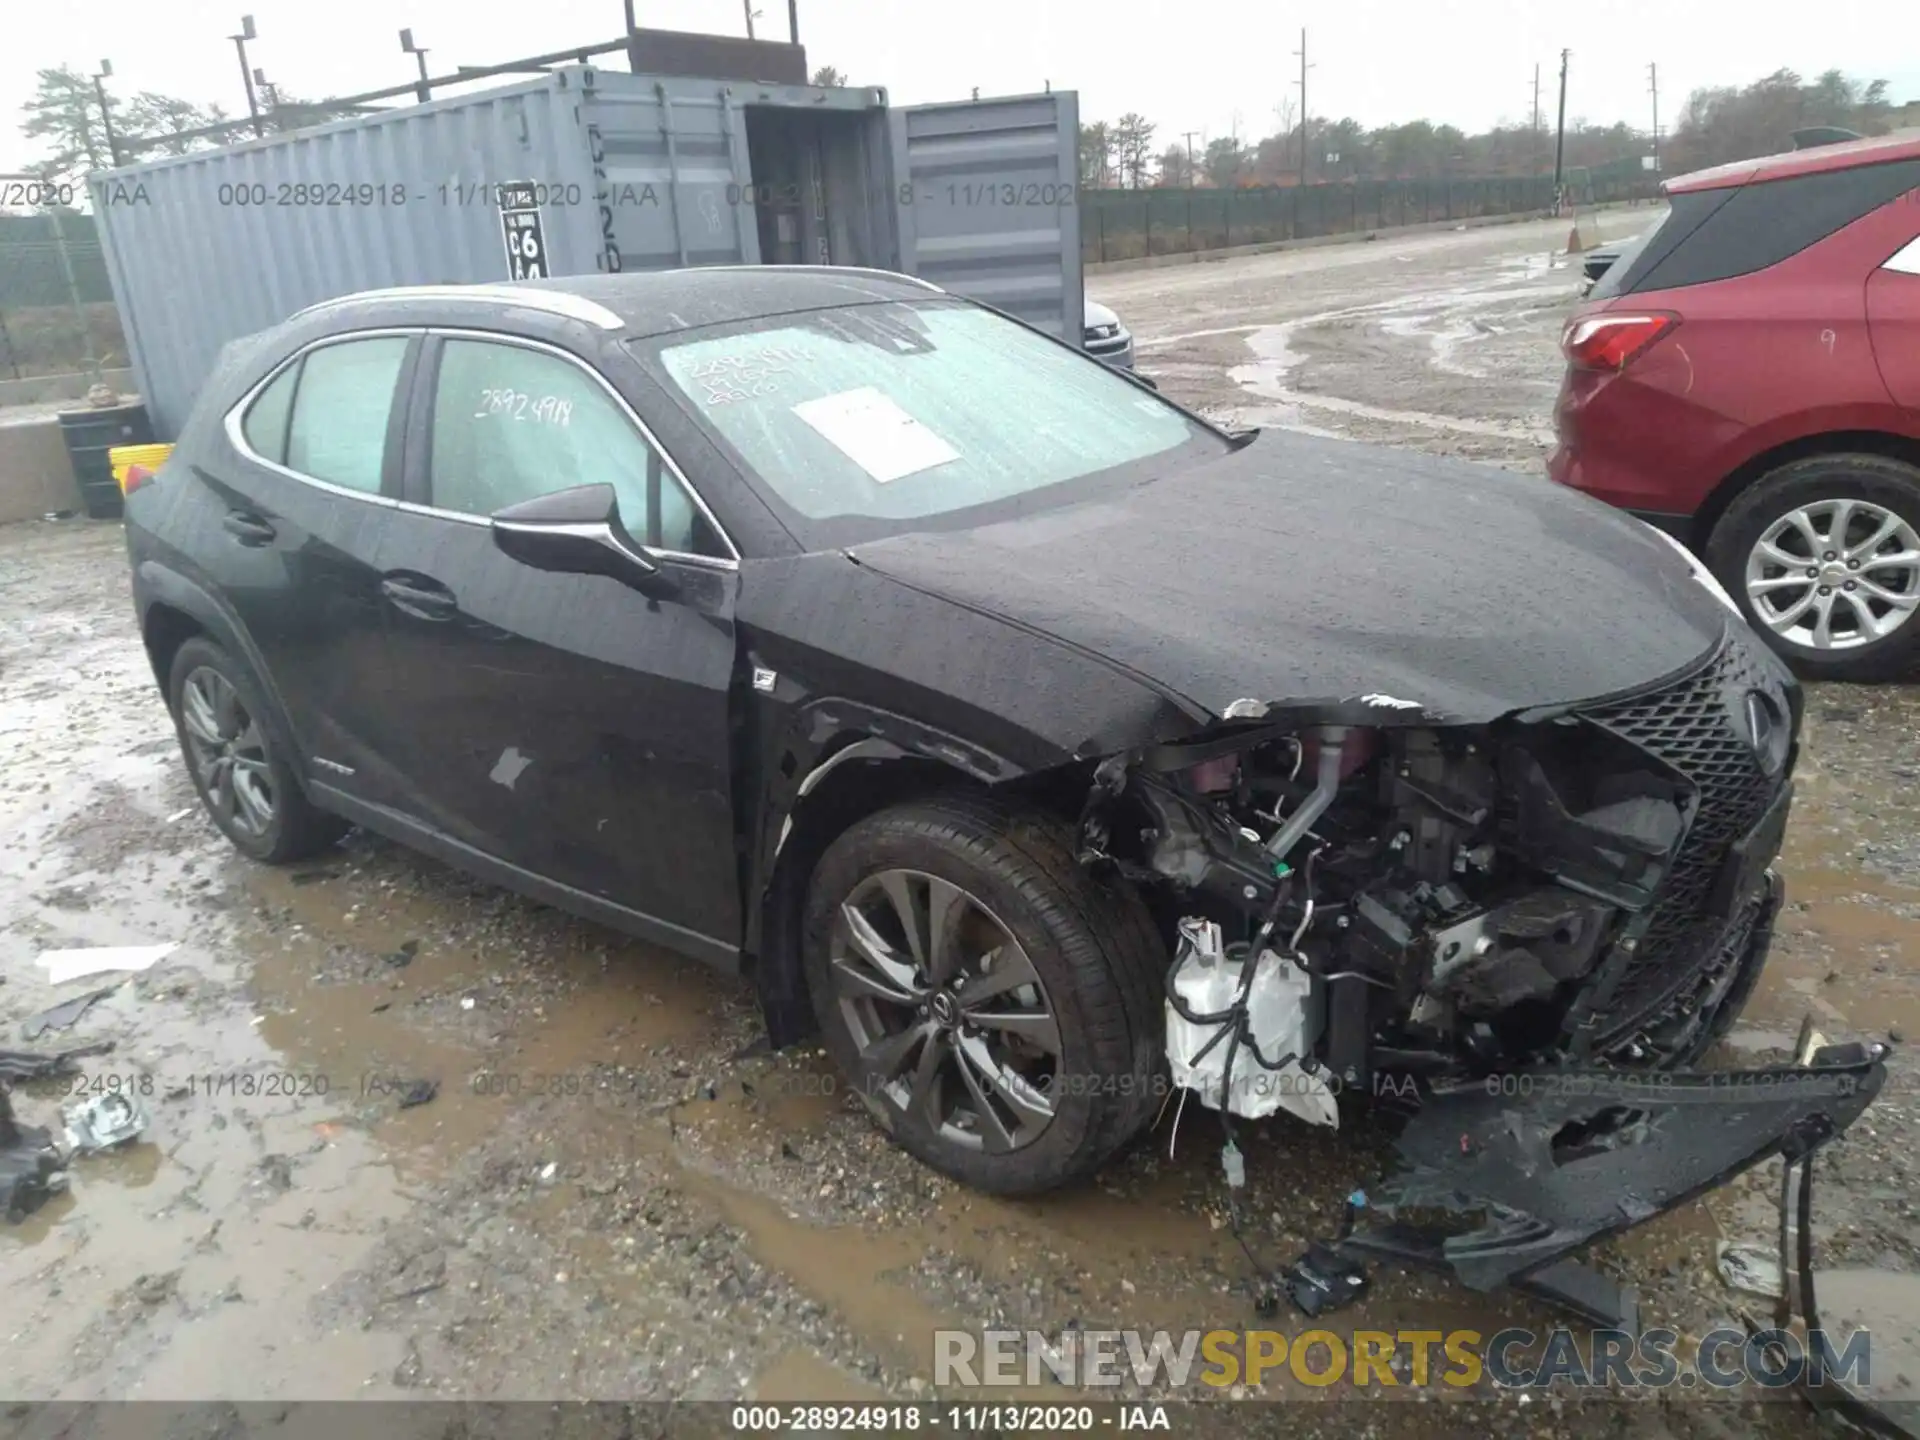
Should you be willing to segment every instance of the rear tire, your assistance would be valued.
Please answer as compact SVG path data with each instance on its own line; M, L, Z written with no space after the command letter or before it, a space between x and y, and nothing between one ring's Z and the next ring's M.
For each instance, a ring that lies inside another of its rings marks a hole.
M1844 453L1808 457L1782 466L1760 478L1736 498L1714 528L1706 546L1706 561L1755 630L1801 674L1810 679L1870 681L1902 677L1920 664L1920 468L1879 455Z
M311 857L335 843L348 828L345 822L312 806L284 757L258 686L249 669L226 650L203 636L182 643L172 663L167 694L189 775L211 819L236 847L252 859L271 864L285 864Z
M976 1189L1005 1195L1042 1192L1088 1175L1143 1126L1157 1102L1163 1050L1162 975L1170 960L1140 896L1119 879L1098 880L1075 860L1069 827L1050 817L972 796L945 796L884 811L856 823L832 842L814 870L806 900L801 944L809 991L827 1048L881 1128L925 1164Z

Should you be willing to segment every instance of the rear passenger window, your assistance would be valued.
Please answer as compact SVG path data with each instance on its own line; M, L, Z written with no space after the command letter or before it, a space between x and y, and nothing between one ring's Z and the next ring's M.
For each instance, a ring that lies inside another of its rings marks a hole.
M451 338L444 343L436 382L430 458L431 502L438 508L481 517L516 503L577 486L606 482L616 491L622 525L644 546L689 554L728 559L728 551L679 481L606 388L579 363L529 347Z
M405 336L384 336L321 346L308 353L302 365L288 434L285 464L293 470L331 484L368 493L380 492L387 431L399 372L409 341Z
M1751 182L1734 191L1689 229L1680 228L1681 211L1726 192L1694 192L1675 197L1674 218L1663 227L1622 278L1619 293L1682 287L1749 274L1785 260L1920 185L1920 161L1899 161L1816 173L1779 180Z
M249 447L259 456L278 464L285 464L288 420L300 363L296 362L284 369L255 399L243 419L242 428Z

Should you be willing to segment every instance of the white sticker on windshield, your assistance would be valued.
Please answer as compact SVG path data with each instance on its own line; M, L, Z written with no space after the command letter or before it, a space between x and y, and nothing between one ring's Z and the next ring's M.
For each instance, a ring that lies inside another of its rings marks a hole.
M889 398L870 386L798 403L792 411L880 483L886 483L959 459L959 452Z

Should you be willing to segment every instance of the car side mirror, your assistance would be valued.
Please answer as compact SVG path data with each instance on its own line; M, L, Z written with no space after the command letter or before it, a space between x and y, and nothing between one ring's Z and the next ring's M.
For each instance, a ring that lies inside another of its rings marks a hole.
M599 483L570 488L505 507L491 515L490 525L495 545L502 553L532 568L550 572L607 576L653 598L665 598L677 592L677 583L627 531L619 518L617 493L611 484Z

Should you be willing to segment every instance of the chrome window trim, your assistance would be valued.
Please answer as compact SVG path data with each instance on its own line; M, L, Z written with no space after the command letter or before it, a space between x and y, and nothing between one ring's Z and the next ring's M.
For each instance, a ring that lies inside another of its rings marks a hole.
M364 300L447 300L518 306L588 323L601 329L616 331L626 328L624 320L603 305L567 291L519 287L511 283L484 282L467 285L428 285L389 287L330 298L299 310L293 319Z
M720 569L736 570L742 553L694 485L690 482L669 452L624 397L598 369L567 350L544 341L497 331L472 330L458 327L429 326L426 332L435 336L509 345L548 353L570 363L591 377L613 400L644 441L657 454L730 553L731 558L706 556L666 548L644 547L652 554ZM402 500L400 507L406 511L486 525L490 518Z
M328 493L348 497L387 509L397 509L401 502L394 497L344 486L295 470L281 462L273 461L253 450L243 431L244 417L260 395L290 368L315 350L331 345L378 338L400 338L410 341L423 333L422 327L385 326L324 337L303 346L277 364L225 413L223 425L229 444L246 459L275 473Z

